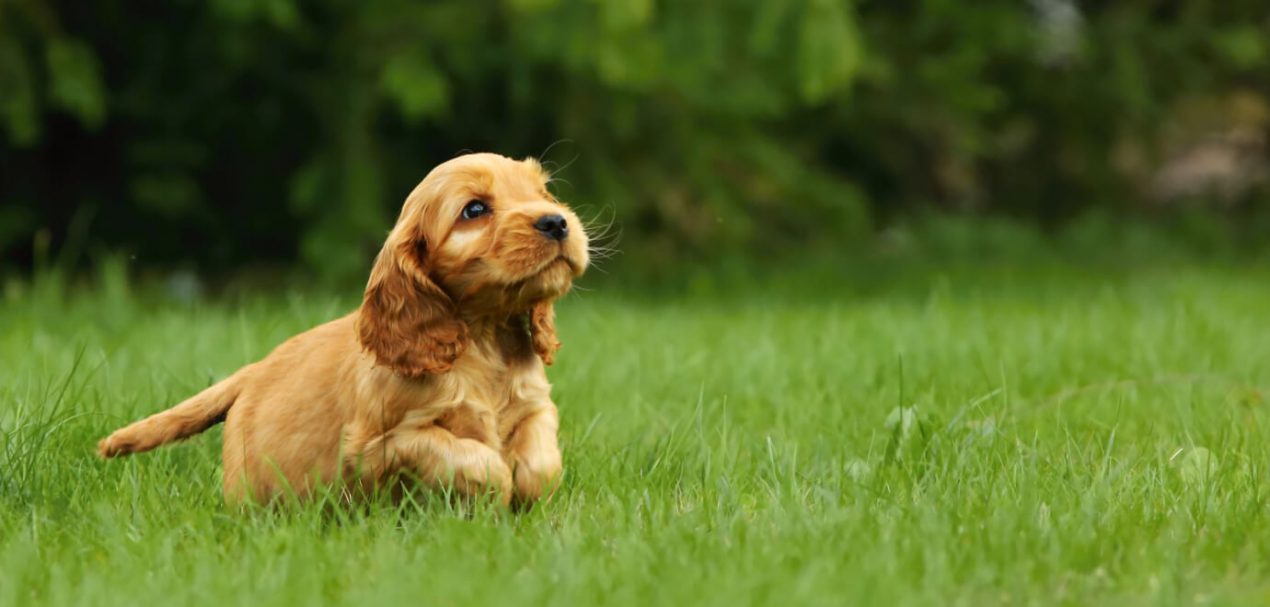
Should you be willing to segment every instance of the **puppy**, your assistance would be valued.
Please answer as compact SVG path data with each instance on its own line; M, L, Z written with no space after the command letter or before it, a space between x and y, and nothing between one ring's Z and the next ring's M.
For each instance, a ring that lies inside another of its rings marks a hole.
M534 159L518 161L492 154L470 154L435 167L411 193L373 266L360 309L289 339L264 358L172 408L118 430L98 443L99 454L107 458L143 452L225 422L222 453L224 496L229 503L307 496L323 485L401 488L406 478L432 489L448 488L468 499L487 495L528 504L550 494L559 482L562 466L557 440L558 415L544 370L558 348L552 305L585 270L589 262L587 237L577 216L547 191L548 176Z

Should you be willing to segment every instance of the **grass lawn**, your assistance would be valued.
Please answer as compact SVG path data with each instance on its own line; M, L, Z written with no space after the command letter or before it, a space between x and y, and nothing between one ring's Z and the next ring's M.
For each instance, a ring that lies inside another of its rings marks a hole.
M66 289L53 279L7 285L0 305L0 605L569 605L1132 604L1265 604L1270 601L1270 284L1265 269L1190 266L1126 273L1051 270L924 272L808 295L772 288L714 296L652 297L597 289L575 295L559 308L564 349L551 373L563 418L566 481L556 500L522 516L484 510L467 517L437 502L331 513L312 507L281 513L237 513L221 506L218 429L179 445L125 460L102 462L92 454L96 439L123 422L168 406L266 353L275 343L354 306L357 293L250 295L186 304L107 275L89 288Z

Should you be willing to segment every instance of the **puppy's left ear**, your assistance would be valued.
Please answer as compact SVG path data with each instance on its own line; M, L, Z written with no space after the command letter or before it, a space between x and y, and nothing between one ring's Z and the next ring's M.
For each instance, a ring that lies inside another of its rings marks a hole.
M545 365L551 366L556 352L561 346L556 333L553 302L548 301L535 304L531 309L529 315L529 324L533 348Z

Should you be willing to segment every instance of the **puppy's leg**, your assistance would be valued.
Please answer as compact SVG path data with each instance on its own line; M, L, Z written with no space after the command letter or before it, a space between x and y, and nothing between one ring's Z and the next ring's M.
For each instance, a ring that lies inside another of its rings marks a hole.
M557 440L558 424L558 412L554 404L548 402L520 422L513 431L504 450L504 456L512 468L514 480L514 498L519 505L527 506L542 498L550 496L559 485L562 469L562 462Z
M358 461L363 477L377 484L397 472L410 472L428 487L437 490L452 488L462 497L469 500L484 497L493 497L506 506L511 496L512 477L510 470L498 452L487 445L472 439L457 437L444 428L434 425L428 425L417 428L396 429L367 443L360 451Z

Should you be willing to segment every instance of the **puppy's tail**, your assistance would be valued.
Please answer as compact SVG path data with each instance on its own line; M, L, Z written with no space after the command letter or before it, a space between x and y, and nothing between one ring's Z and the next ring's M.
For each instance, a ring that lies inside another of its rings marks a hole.
M244 369L171 408L119 429L98 443L98 453L104 459L148 451L164 444L197 434L222 421L239 395Z

